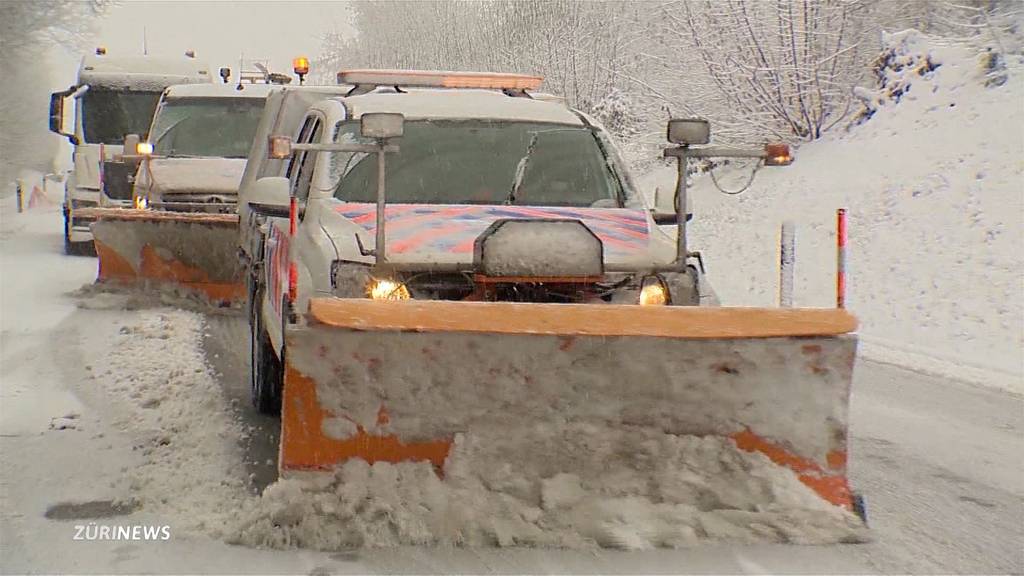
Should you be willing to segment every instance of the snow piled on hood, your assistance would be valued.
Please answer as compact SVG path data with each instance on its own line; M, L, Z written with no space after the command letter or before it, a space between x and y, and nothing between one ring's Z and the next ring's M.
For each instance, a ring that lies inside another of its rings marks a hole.
M246 159L224 158L153 158L148 169L144 166L140 167L138 174L139 186L144 189L151 186L160 194L189 193L200 193L236 195L246 163Z

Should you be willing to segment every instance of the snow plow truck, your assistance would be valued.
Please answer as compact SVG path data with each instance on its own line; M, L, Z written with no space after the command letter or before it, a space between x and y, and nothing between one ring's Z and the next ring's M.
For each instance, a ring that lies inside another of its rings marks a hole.
M668 155L680 161L678 189L666 206L647 208L607 132L588 115L547 99L531 98L541 78L514 74L349 69L337 78L349 91L312 104L291 137L265 134L267 157L282 161L280 175L261 177L242 190L241 203L252 216L244 224L250 258L246 272L253 354L252 395L261 412L281 412L280 474L330 470L356 458L370 463L429 462L439 477L457 473L469 455L488 455L539 479L570 473L586 481L606 470L601 458L621 452L654 482L662 462L642 458L628 447L669 434L724 438L744 452L759 453L791 471L825 502L852 510L854 503L846 477L847 410L856 348L856 320L842 309L768 309L719 306L698 258L686 246L685 160L715 154L760 158L766 165L789 163L785 145L738 151L709 148L706 121L670 121ZM668 212L675 227L659 229Z
M102 47L82 58L76 83L66 90L53 93L50 100L49 128L53 132L68 138L73 146L73 169L67 181L63 208L64 216L64 248L68 254L84 253L92 244L91 224L95 218L87 210L98 207L132 207L132 178L138 165L132 158L138 134L144 134L149 126L163 90L172 84L210 84L212 80L206 66L197 62L192 51L180 58L166 58L147 56L108 55L106 49ZM64 111L68 97L75 101L73 128L65 132ZM130 134L137 135L126 142L125 136Z
M148 132L149 139L138 144L138 168L134 177L133 210L90 210L95 222L92 227L99 264L98 280L124 283L164 282L198 294L212 302L220 304L235 302L244 297L237 255L237 191L270 85L264 83L224 84L170 86L161 97Z
M269 116L264 114L268 94L278 91L304 92L308 87L287 87L289 76L270 72L265 65L255 62L255 70L240 70L237 83L229 83L231 69L219 69L224 83L204 86L181 85L169 87L161 96L146 140L138 142L131 209L120 210L90 209L99 263L98 281L170 287L218 306L229 306L244 301L245 294L237 250L238 224L237 202L238 191L261 117L276 118L277 109ZM294 70L300 77L308 71L308 60L299 57Z

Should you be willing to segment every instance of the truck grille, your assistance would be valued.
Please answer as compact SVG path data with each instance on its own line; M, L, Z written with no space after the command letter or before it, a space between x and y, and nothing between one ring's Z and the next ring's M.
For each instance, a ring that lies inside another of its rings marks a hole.
M595 286L588 283L565 283L519 282L476 284L471 276L465 274L417 273L406 277L405 282L416 298L451 300L475 299L495 301L546 303L577 303L591 301L595 293Z

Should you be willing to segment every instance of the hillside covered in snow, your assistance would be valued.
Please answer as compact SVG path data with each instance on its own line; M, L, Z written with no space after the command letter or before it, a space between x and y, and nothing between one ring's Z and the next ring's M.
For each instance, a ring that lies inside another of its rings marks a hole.
M848 208L849 228L847 307L861 319L862 352L866 357L1023 392L1024 234L1024 131L1024 65L1020 56L1008 56L1006 62L963 45L941 45L911 30L888 36L889 56L879 61L878 85L857 90L866 111L846 129L836 128L820 139L799 148L791 167L762 169L747 192L733 196L719 193L706 174L693 178L691 191L696 215L690 229L692 249L702 251L711 281L725 303L737 305L776 305L778 285L777 257L779 228L784 219L796 223L795 306L835 306L836 208ZM646 193L674 187L674 167L663 167L641 180ZM738 188L748 178L750 167L733 165L715 171L723 188Z

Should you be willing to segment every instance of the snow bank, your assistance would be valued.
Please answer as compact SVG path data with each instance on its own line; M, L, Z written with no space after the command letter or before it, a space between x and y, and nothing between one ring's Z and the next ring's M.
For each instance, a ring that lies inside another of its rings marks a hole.
M285 479L272 486L245 513L232 542L260 546L335 549L358 546L377 547L411 544L482 546L605 547L627 549L689 546L708 539L741 542L788 542L810 544L864 541L866 531L854 516L821 500L788 470L775 465L762 455L741 452L726 438L662 435L643 443L647 448L625 458L609 454L607 471L591 479L563 473L546 479L532 478L522 470L500 462L470 436L458 435L442 479L428 462L389 464L350 460L333 472L318 477ZM627 464L634 459L663 463L653 479Z
M691 246L703 252L710 280L726 304L776 306L778 232L783 219L797 223L795 306L834 306L835 280L835 208L849 209L848 289L847 306L861 319L862 353L867 357L1024 393L1024 349L1022 272L1024 268L1024 162L1024 67L1019 56L1008 56L995 75L1006 80L993 82L993 57L959 45L937 46L919 34L907 32L890 36L889 61L880 71L881 86L859 91L871 116L847 131L835 129L824 138L799 148L792 167L761 170L749 191L737 197L718 194L709 178L697 178L692 189L696 214L691 228ZM666 167L648 175L643 190L672 189L675 169ZM722 169L720 183L731 188L746 180L746 169Z
M122 470L130 488L124 499L136 502L147 512L169 521L177 535L210 533L218 535L244 501L251 497L247 489L247 476L239 446L246 432L236 420L218 384L206 366L200 345L203 325L202 316L194 312L160 308L125 312L117 334L104 343L103 362L92 368L93 382L112 403L111 410L117 414L116 425L136 438L132 449L141 454L140 465ZM127 299L111 294L97 294L81 303L84 308L123 308Z

